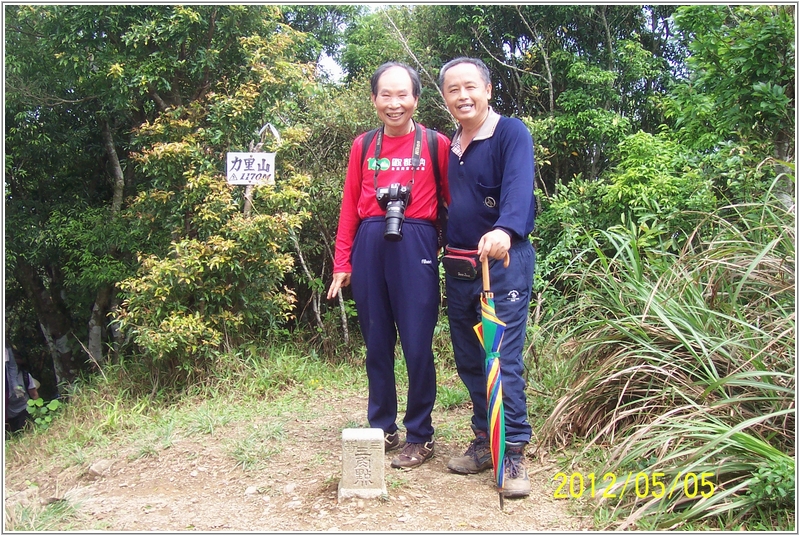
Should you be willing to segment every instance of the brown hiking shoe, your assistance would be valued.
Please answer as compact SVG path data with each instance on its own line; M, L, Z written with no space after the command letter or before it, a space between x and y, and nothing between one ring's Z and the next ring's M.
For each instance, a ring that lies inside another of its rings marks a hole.
M391 465L394 468L411 468L419 466L433 456L434 446L434 440L424 443L411 443L407 442L399 455L392 460Z
M506 450L504 460L504 478L502 492L504 497L512 498L516 498L528 496L531 491L531 486L526 467L524 451L525 443L506 443Z
M488 436L485 431L478 430L473 427L473 430L476 436L467 449L463 456L451 458L448 462L447 466L451 471L462 474L473 474L481 472L492 467L491 454Z
M385 440L384 445L385 449L385 453L396 449L400 447L400 441L399 430L397 430L391 434L387 433L384 433L384 438Z

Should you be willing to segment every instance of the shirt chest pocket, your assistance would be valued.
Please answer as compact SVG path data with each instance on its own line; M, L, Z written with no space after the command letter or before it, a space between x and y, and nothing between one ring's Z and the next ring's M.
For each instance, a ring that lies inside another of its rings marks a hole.
M501 190L500 185L494 186L488 186L484 185L479 182L476 186L479 199L485 207L494 210L499 210L499 206Z

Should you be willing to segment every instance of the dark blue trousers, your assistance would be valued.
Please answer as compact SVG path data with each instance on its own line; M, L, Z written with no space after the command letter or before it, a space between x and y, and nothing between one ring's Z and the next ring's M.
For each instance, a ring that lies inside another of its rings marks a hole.
M529 241L519 241L509 250L510 260L508 268L504 268L502 261L490 260L490 284L494 297L497 317L507 324L500 349L500 364L506 425L505 429L506 441L529 443L531 436L531 427L528 421L522 358L531 296L536 253ZM486 390L485 353L474 330L474 326L481 321L480 296L482 289L482 279L466 281L446 276L447 309L457 371L468 390L473 404L472 424L479 430L488 431Z
M354 241L351 258L352 270L351 283L361 329L366 345L366 369L369 386L368 419L370 426L391 433L397 430L397 400L394 353L398 332L407 367L409 382L406 413L403 422L407 431L406 442L423 443L432 440L434 431L431 417L436 395L436 380L432 344L433 333L437 320L440 300L436 230L431 222L407 219L403 225L403 239L397 243L384 240L385 219L380 217L367 219L361 222Z

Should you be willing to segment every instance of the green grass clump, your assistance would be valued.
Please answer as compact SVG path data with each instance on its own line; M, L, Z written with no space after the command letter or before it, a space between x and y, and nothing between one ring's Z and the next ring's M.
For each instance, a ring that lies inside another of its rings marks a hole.
M77 505L67 500L61 500L53 502L42 507L31 505L16 504L5 509L5 515L4 532L64 531L75 530L75 523L82 518ZM107 528L99 523L93 530L102 530Z
M468 391L462 382L458 384L452 385L439 384L437 387L437 394L436 401L439 406L444 409L448 409L471 403Z
M228 447L229 455L235 460L237 465L246 471L255 470L265 467L270 458L281 451L281 443L285 437L285 431L284 424L279 422L271 422L265 425L257 426L254 431L244 438L229 440Z
M762 203L725 207L707 217L678 253L670 256L640 240L640 229L618 228L593 234L594 246L575 257L574 270L564 276L577 286L577 301L561 318L564 328L554 347L574 353L568 362L567 389L544 424L542 443L550 446L580 442L587 449L600 445L607 449L605 464L597 473L663 475L663 482L684 481L688 474L706 477L705 498L690 485L677 487L670 494L633 493L600 502L606 526L618 528L673 529L702 524L727 530L760 526L791 531L795 516L786 514L794 503L795 381L795 254L794 211L769 194ZM623 479L619 479L609 491L622 491Z

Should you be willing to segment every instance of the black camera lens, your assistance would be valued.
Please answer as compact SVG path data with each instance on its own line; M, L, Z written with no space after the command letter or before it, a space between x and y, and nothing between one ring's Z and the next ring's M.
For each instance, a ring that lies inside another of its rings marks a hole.
M388 202L385 220L386 224L384 234L384 239L394 242L401 241L403 236L402 233L402 226L405 218L404 214L405 210L405 203L401 200L396 200Z
M406 207L411 201L411 186L402 186L398 183L392 183L389 187L385 187L376 189L376 199L382 209L386 210L385 220L386 224L384 238L389 241L396 242L402 240L402 226L405 218L404 214Z

